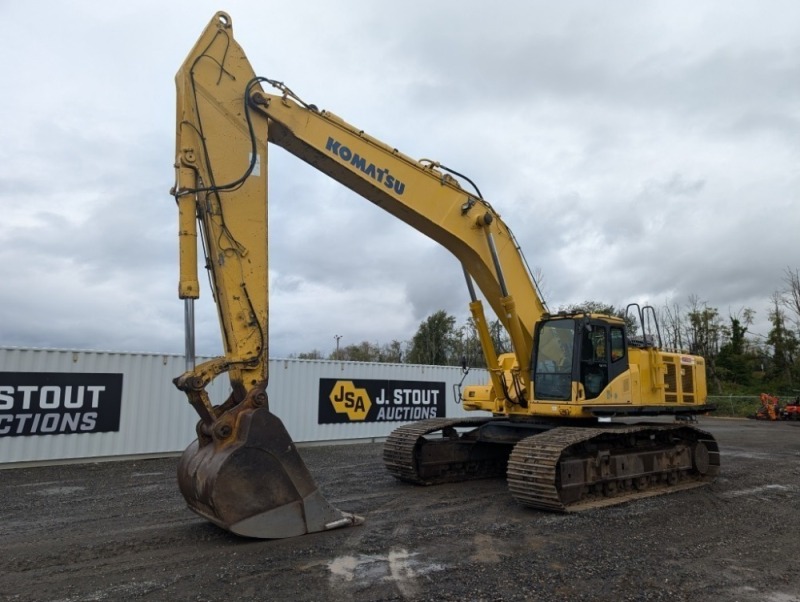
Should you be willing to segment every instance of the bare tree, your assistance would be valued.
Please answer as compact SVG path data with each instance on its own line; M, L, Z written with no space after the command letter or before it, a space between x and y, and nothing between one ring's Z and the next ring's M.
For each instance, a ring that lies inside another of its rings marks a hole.
M531 271L531 275L535 285L543 304L547 305L546 298L550 296L545 283L545 276L543 270L540 266L534 266Z
M796 267L794 269L787 267L784 273L784 282L787 287L780 292L780 303L789 310L792 315L791 320L794 324L796 329L800 331L800 273Z
M779 386L792 386L794 382L794 375L797 368L796 363L799 345L798 340L794 332L785 327L786 317L781 308L785 301L785 297L781 291L775 291L771 297L772 307L769 316L772 326L766 342L771 346L773 351L771 367L768 371L768 376Z
M679 351L684 349L683 329L683 319L680 305L676 302L669 303L665 302L664 306L658 314L659 324L662 324L662 335L664 338L665 349L669 349Z
M717 309L708 306L707 302L703 301L696 295L689 295L687 321L685 325L685 333L690 353L705 357L710 382L714 384L717 390L721 392L721 384L716 368L716 360L719 353L720 343L723 332L723 325Z

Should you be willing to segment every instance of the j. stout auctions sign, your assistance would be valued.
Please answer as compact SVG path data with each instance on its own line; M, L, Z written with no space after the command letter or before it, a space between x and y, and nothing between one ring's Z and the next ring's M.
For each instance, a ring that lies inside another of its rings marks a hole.
M354 380L332 379L320 379L318 424L334 423L367 422L411 421L445 416L445 382L400 381L358 379Z
M52 373L0 372L0 437L106 432L119 431L123 375L104 373Z

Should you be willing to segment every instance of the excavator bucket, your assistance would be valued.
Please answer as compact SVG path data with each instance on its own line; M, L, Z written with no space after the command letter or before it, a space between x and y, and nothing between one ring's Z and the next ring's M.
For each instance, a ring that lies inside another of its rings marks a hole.
M234 408L235 415L225 414L215 424L210 435L200 436L183 453L178 470L179 487L190 509L219 526L241 536L266 539L291 537L363 523L363 518L339 510L327 502L316 485L281 420L265 407L252 408Z

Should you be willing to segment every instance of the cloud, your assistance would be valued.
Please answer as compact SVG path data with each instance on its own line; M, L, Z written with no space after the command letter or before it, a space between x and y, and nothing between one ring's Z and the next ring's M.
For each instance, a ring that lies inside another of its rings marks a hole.
M268 6L231 1L235 33L258 73L286 81L303 99L330 110L410 156L435 159L469 176L512 228L531 265L541 269L550 308L593 299L614 303L684 301L694 293L722 311L754 306L764 332L770 293L781 286L784 267L800 265L796 236L798 221L800 102L800 8L794 2L721 4L620 2L610 5L594 3L506 2L488 9L471 1L409 2L390 14L374 2L355 0L345 8L321 1ZM13 24L0 43L8 61L0 103L0 208L0 344L165 352L182 351L182 304L177 299L177 213L170 194L174 156L174 73L217 8L209 1L102 3L76 1L42 10L29 3L3 4L0 16ZM419 322L439 308L466 316L467 296L459 263L430 240L276 147L270 151L270 221L271 347L275 356L333 347L335 333L347 343L411 338ZM214 307L206 287L197 306L198 352L217 353L221 345Z

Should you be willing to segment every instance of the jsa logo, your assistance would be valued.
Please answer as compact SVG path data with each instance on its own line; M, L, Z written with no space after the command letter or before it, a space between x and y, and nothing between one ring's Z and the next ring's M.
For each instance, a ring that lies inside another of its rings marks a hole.
M336 381L330 394L329 398L336 412L346 414L351 421L364 421L372 405L371 400L365 388L357 388L352 381Z

